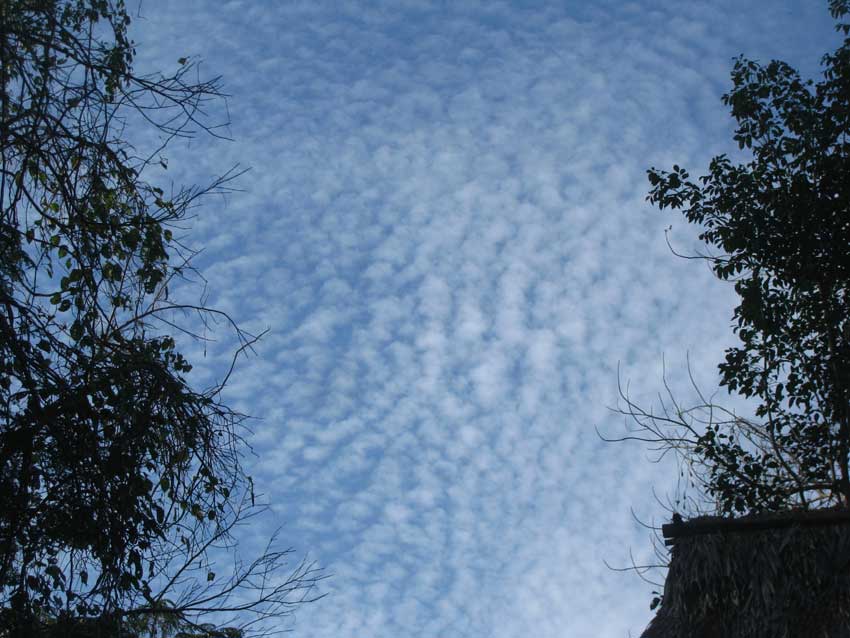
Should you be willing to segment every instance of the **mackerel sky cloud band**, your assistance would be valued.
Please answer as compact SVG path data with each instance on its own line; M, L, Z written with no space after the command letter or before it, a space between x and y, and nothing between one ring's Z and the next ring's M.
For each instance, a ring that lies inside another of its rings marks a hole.
M198 183L238 162L253 169L239 181L243 191L200 208L188 240L203 250L196 263L210 283L210 305L229 312L249 330L271 329L252 358L242 361L225 396L234 407L256 416L251 472L273 511L260 528L246 529L242 543L260 542L281 523L285 540L329 569L328 598L299 610L295 630L304 638L628 636L639 634L650 617L651 586L604 566L653 561L648 532L631 520L630 507L645 521L665 515L650 491L674 492L675 465L653 465L639 446L603 444L593 429L621 434L623 425L605 408L616 401L617 363L633 394L650 400L661 385L662 353L674 388L688 397L683 377L686 353L703 388L716 388L716 365L730 339L731 287L716 282L703 264L673 258L664 241L664 228L683 253L696 247L692 228L645 205L646 168L682 162L697 176L713 154L736 153L729 134L732 124L721 102L734 55L785 60L809 77L817 72L819 56L837 41L824 2L604 2L177 2L145 0L131 32L139 45L138 70L170 68L186 54L203 57L202 71L225 77L233 143L197 139L170 152L169 177ZM183 347L199 386L221 376L234 346L223 332L219 343Z

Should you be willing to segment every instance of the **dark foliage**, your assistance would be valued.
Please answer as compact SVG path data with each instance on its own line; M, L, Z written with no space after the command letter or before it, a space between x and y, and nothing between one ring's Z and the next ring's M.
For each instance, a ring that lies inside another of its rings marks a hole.
M712 249L705 257L718 278L733 281L741 301L734 312L734 328L741 345L729 349L720 368L723 387L758 401L758 424L732 418L720 422L708 420L705 428L688 430L677 443L701 469L704 485L723 513L731 513L839 503L850 507L850 215L850 26L841 22L850 9L847 0L831 0L830 10L845 38L838 50L823 57L823 78L820 82L804 81L793 68L777 60L765 65L740 57L734 65L732 91L723 97L738 125L733 139L753 156L748 163L736 164L723 154L711 162L708 174L693 182L685 169L675 165L672 171L648 170L652 188L648 199L660 208L681 209L688 221L701 227L700 239Z
M4 0L0 5L0 611L0 635L28 635L41 631L88 635L86 627L123 626L147 613L182 621L184 633L206 635L199 619L208 611L254 612L262 618L282 613L290 603L287 594L312 585L312 570L304 565L269 587L288 552L269 552L255 562L233 564L234 579L217 577L207 568L209 552L233 548L229 531L247 511L240 505L251 487L239 464L241 416L218 401L220 386L201 393L192 389L184 376L191 368L168 333L183 312L195 312L202 321L227 316L202 306L169 302L168 284L188 271L191 254L175 237L175 226L203 195L224 190L232 172L206 187L166 191L145 178L152 166L167 166L160 153L170 140L201 130L216 133L198 117L203 102L221 97L217 81L197 82L194 62L183 57L174 75L138 76L131 69L135 51L126 31L131 20L121 0ZM162 146L141 156L123 135L129 123L148 125L157 132ZM254 587L249 603L229 600ZM186 585L197 569L205 587ZM246 348L254 339L233 326Z

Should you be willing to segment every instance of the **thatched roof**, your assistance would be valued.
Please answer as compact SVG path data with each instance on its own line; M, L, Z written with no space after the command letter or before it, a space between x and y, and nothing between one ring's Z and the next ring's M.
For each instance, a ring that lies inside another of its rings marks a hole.
M850 512L821 511L771 514L732 519L701 517L663 527L671 548L670 563L661 607L641 638L850 638Z

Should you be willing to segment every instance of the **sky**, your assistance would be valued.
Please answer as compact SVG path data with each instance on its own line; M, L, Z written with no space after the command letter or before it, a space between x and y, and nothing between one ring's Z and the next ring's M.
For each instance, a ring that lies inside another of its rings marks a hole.
M606 444L597 433L623 435L625 424L616 414L618 376L647 407L661 388L663 365L675 393L687 403L686 360L703 390L717 390L716 365L731 342L732 286L715 281L704 262L677 259L665 243L665 228L678 251L696 250L696 231L677 214L648 206L645 169L679 163L698 176L716 153L738 155L722 100L734 56L786 60L809 76L818 72L820 56L837 43L824 0L505 2L402 0L386 1L146 0L133 9L138 71L173 70L182 56L194 56L203 77L221 76L228 103L211 106L210 118L230 117L229 142L201 137L169 148L169 180L202 184L237 163L251 170L238 179L238 193L207 199L187 226L184 240L203 251L194 262L208 281L208 304L228 312L248 331L270 330L236 370L224 395L232 406L256 417L247 466L270 509L240 540L248 556L279 526L284 543L328 570L321 601L302 607L286 625L302 638L478 638L638 636L649 620L654 586L617 567L653 562L652 533L635 519L659 525L670 515L658 501L676 495L677 467L637 444ZM235 344L224 328L213 344L184 346L199 387L220 378Z

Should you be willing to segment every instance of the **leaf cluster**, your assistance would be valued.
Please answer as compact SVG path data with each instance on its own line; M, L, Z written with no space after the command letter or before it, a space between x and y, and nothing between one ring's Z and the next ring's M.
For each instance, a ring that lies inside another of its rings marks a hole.
M152 167L167 168L161 152L172 139L217 130L200 118L204 101L223 97L216 81L191 81L194 63L184 57L172 75L139 76L131 69L135 50L127 31L131 20L122 0L4 0L0 5L0 517L0 605L3 622L22 634L62 622L119 622L131 609L152 611L197 568L208 578L209 551L230 548L231 527L246 511L241 504L253 488L239 463L243 417L219 401L221 385L199 393L185 379L191 367L167 332L180 328L179 317L192 312L203 322L222 318L234 328L244 351L256 338L237 328L225 314L200 305L169 302L169 285L189 272L192 253L178 240L179 224L203 195L225 191L234 171L204 187L164 188L148 180ZM183 619L215 609L229 595L271 575L269 563L252 564L219 599L204 588L200 599L183 599L168 612ZM242 611L282 610L286 594L310 583L312 570L301 567L284 586L267 588ZM161 146L142 154L125 139L127 122L145 123L159 135ZM286 553L277 552L274 567L279 568Z
M677 165L670 171L648 170L651 190L647 200L661 208L679 209L688 221L700 227L699 237L711 250L704 257L718 278L733 282L740 301L733 314L733 328L741 344L728 349L720 366L721 386L757 401L756 415L761 421L742 439L740 431L714 422L698 434L690 451L704 464L706 485L721 511L729 513L828 503L850 503L850 286L850 25L839 22L835 28L846 37L839 49L823 57L823 77L818 83L803 79L788 64L775 60L763 65L742 56L734 62L731 91L722 98L737 123L734 139L753 159L736 165L725 154L711 160L708 173L694 181L685 169ZM848 2L832 0L829 11L838 21L848 15Z

